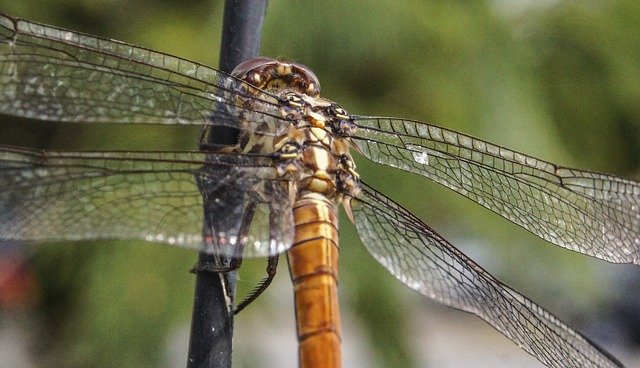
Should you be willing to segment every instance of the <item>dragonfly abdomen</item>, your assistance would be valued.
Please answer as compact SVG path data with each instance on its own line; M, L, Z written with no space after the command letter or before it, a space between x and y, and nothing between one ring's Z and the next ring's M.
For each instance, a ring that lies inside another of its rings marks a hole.
M291 278L294 285L295 305L299 346L299 360L301 368L320 367L341 367L341 341L339 311L337 295L338 265L338 222L336 205L321 195L314 193L307 193L297 200L293 209L295 228L295 237L293 246L288 252L288 259Z

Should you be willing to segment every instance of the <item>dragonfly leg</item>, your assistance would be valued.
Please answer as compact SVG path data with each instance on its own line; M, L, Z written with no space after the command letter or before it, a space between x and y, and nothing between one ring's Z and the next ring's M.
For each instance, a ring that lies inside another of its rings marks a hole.
M234 311L234 314L237 314L246 307L258 297L270 284L276 275L279 255L276 255L268 257L266 270L267 276L262 280L258 284L244 299L241 303L238 304Z
M218 262L215 258L210 262L204 263L200 262L193 267L191 271L193 273L198 273L202 272L211 273L223 273L232 271L240 268L242 261L242 257L251 222L255 214L257 203L254 201L250 201L245 209L239 229L238 238L242 240L237 244L233 250L233 256L226 262Z

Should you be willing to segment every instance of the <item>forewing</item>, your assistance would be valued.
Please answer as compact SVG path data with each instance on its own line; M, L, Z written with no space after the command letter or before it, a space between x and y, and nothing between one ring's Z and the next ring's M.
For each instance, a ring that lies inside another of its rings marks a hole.
M291 245L293 228L287 181L278 177L270 157L255 155L213 155L196 152L60 152L31 150L20 148L0 147L0 222L0 239L42 242L61 240L120 239L139 239L201 250L203 245L204 207L203 197L211 203L217 203L218 212L211 213L211 217L219 220L216 227L207 233L214 238L214 247L207 248L209 252L231 256L233 247L240 242L247 244L244 256L267 256L283 251ZM240 222L232 221L234 212L241 215L250 202L258 208L243 229ZM276 229L265 228L264 223L272 224ZM223 190L232 185L235 191Z
M421 294L445 304L477 315L547 366L560 368L623 367L618 361L539 306L494 278L408 211L364 184L361 194L351 202L355 223L361 239L368 251L386 268L401 281Z
M230 126L260 133L277 134L289 125L282 117L288 108L279 105L276 98L220 71L179 58L123 43L0 15L0 113L33 119L80 123L130 123L210 125ZM239 127L237 122L242 115L247 126Z
M614 176L562 167L491 144L475 138L421 122L389 118L356 117L358 129L353 140L361 152L371 160L427 177L463 195L554 244L611 262L622 263L640 263L640 183Z

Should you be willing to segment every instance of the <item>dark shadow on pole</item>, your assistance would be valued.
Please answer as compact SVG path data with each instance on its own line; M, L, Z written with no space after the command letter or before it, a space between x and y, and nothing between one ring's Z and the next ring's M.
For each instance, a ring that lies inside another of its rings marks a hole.
M211 272L197 272L187 368L231 368L233 325L233 311L235 300L236 271L219 273ZM240 62L259 55L261 32L267 6L267 0L228 0L225 2L220 59L220 69L228 73ZM228 223L233 214L225 213L223 207L206 200L205 196L204 210L203 239L209 239L219 223ZM238 130L233 128L219 127L212 127L210 132L202 137L208 137L209 142L201 142L202 146L213 145L235 145L238 135ZM206 269L211 268L222 269L233 264L231 259L201 252L196 269ZM226 203L225 206L242 206L241 196L230 195L234 198L241 198L235 203ZM235 190L230 185L225 190ZM227 216L224 222L219 218ZM216 176L224 174L218 172Z

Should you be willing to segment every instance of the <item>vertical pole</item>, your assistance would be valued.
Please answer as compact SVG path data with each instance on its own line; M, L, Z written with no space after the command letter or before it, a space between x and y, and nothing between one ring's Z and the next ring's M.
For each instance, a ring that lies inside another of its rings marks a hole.
M231 368L233 325L233 311L235 300L235 291L236 271L221 273L197 272L187 368ZM223 29L220 56L220 69L228 73L239 63L247 59L258 56L260 47L260 38L268 0L226 0L224 10ZM234 128L213 127L212 132L206 136L216 144L234 144L238 133ZM229 215L216 210L215 204L205 203L205 213L203 237L208 236L211 229L215 229L219 220L212 217ZM197 269L211 268L211 264L219 268L228 267L231 263L230 259L200 252Z
M231 72L236 65L245 60L255 57L259 55L262 26L266 12L268 0L227 0L225 4L222 40L221 45L219 65L222 71Z

